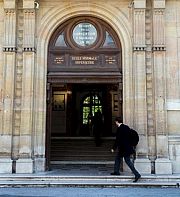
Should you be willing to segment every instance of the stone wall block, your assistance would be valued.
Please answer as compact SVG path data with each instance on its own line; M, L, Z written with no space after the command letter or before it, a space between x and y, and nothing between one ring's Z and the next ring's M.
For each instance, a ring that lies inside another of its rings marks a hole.
M146 158L144 159L139 158L135 160L135 166L137 170L141 173L147 174L151 174L151 164L150 160Z
M30 156L31 156L32 150L31 144L32 144L31 136L29 135L21 135L20 138L20 142L19 153L19 157L21 158L26 157L26 158Z
M170 160L172 163L172 167L173 173L179 173L180 171L180 164L179 166L180 160L180 136L174 135L170 135L169 138L169 150Z
M12 173L12 160L8 158L4 157L6 158L2 158L1 156L0 161L0 173L10 173L8 174Z
M27 9L33 9L35 6L34 2L36 1L34 0L23 0L23 8L25 9L29 8Z
M16 0L4 0L4 9L15 9L16 7Z
M146 121L147 117L146 104L146 84L145 65L145 53L144 51L142 52L134 52L134 80L135 101L135 123L137 129L138 127L139 132L144 133L142 134L146 133Z
M164 174L162 175L167 174L172 174L172 162L168 159L162 158L158 158L157 160L156 158L155 165L155 173L158 174Z
M16 162L16 171L17 175L19 173L33 173L33 160L31 159L18 159Z
M24 60L23 67L23 74L22 79L23 83L22 88L22 109L23 109L21 113L21 135L27 134L31 136L33 128L33 121L32 123L33 117L33 88L34 70L34 52L24 52L23 55L23 62Z
M156 133L165 133L166 123L165 103L165 82L166 84L165 77L165 70L164 66L165 62L165 53L163 52L154 52L154 64L155 72L154 70L155 82L155 107L156 125Z
M13 52L4 53L4 61L5 59L3 78L4 83L3 100L3 128L1 132L5 134L12 134L12 126L13 108L14 89L14 74L15 66L14 68L15 62L15 53Z
M4 156L11 156L11 143L12 139L11 135L2 135L0 138L0 147L1 157Z

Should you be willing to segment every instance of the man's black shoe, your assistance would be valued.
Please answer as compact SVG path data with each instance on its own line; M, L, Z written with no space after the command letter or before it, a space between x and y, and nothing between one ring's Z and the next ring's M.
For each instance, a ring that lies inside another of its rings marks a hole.
M120 173L116 173L115 172L111 173L111 175L120 175Z
M137 175L139 176L135 176L135 180L132 182L137 182L141 177L141 175Z

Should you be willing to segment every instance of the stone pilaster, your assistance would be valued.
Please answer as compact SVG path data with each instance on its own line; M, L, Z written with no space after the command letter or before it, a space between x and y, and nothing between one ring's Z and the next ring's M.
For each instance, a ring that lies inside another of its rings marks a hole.
M12 139L13 143L12 150L12 158L14 162L14 165L19 156L19 144L20 138L19 140L20 134L21 115L21 107L22 89L22 76L23 66L22 53L23 31L23 16L21 4L20 4L17 10L17 29L16 33L17 41L17 49L16 60L15 77L15 81L14 100L14 115L13 119L14 123L13 134ZM15 164L13 168L13 169L15 173Z
M21 114L20 137L19 148L19 158L16 162L16 173L32 173L33 171L33 137L34 133L33 120L33 112L34 102L33 104L34 96L33 90L34 88L34 77L35 55L35 16L34 1L32 0L24 0L23 3L23 13L24 17L23 26L24 24L23 33L23 61L22 84L22 92L21 105L22 109Z
M1 146L0 169L0 173L12 173L12 167L11 152L12 144L13 122L13 110L14 104L13 106L14 94L14 76L16 60L16 5L15 0L5 0L4 3L4 44L3 49L4 53L3 72L3 87L1 92L2 102L2 126L0 142Z
M154 122L154 92L153 71L153 64L152 45L152 6L150 1L147 1L146 8L146 85L147 105L147 123L148 143L148 156L151 162L151 173L155 173L155 168L156 150L156 138Z
M145 29L145 21L146 1L144 0L136 0L134 1L133 18L133 28L134 32L133 33L134 37L133 60L133 64L134 90L135 99L134 114L134 128L138 131L140 136L140 140L137 151L138 156L135 163L136 167L142 171L140 172L149 173L151 172L151 167L150 162L148 158L147 143L147 116L146 95L146 65L145 60L146 56Z
M155 103L155 118L156 140L156 144L157 158L155 162L155 173L158 174L164 173L169 174L173 173L172 172L172 168L171 163L169 159L168 148L168 139L166 123L166 113L165 109L166 95L166 85L165 58L165 26L164 22L165 12L165 0L154 0L153 3L153 47L154 69L154 81L155 87L154 85L155 91L154 89Z

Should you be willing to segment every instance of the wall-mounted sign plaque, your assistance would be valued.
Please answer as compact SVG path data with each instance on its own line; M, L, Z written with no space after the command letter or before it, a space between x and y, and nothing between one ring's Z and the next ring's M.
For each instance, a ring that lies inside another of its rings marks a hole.
M59 65L63 65L65 61L65 57L63 56L58 56L54 57L54 63Z
M97 65L99 62L99 56L71 56L70 59L71 65Z
M91 23L85 22L83 22L78 24L74 27L73 32L73 38L76 43L81 46L84 47L92 45L96 41L97 37L97 31L95 27Z

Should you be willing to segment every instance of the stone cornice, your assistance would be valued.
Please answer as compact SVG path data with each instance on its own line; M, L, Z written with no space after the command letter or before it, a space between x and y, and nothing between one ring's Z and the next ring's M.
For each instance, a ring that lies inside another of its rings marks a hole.
M3 47L3 52L17 52L17 48L15 47Z
M166 47L164 46L153 46L152 49L152 51L166 51Z
M34 47L24 47L23 50L23 52L36 52L36 48Z
M146 51L146 46L134 46L133 49L133 51Z

